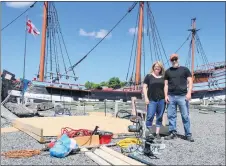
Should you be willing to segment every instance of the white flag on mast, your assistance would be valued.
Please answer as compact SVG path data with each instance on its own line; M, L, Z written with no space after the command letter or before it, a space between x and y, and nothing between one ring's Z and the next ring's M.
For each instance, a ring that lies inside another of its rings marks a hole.
M26 25L27 23L27 29L28 33L29 33L35 36L39 35L40 33L33 23L32 24L31 20L28 19Z

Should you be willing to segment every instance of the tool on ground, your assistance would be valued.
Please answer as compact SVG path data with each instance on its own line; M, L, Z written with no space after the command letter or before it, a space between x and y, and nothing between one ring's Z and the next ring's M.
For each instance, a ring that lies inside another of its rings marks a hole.
M112 132L102 131L97 131L97 133L95 134L99 135L100 140L100 144L109 144L111 142L113 135L113 133Z
M2 156L4 156L10 158L20 158L31 157L37 155L38 155L42 152L39 150L13 150L15 151L10 151L3 153L2 152Z
M122 148L127 148L129 146L133 144L141 144L141 141L137 138L126 138L122 140L121 139L118 143L117 141L117 145L121 147Z
M130 121L133 122L133 125L128 126L128 130L129 132L133 132L137 133L137 138L143 143L136 149L141 149L140 147L144 148L143 149L143 154L147 156L156 156L154 155L159 153L157 152L156 153L156 148L153 148L152 144L153 145L155 144L154 140L155 138L152 134L152 133L151 129L147 129L146 126L146 115L145 118L141 115L142 116L138 116L138 113L136 107L136 102L134 102L134 110L136 114L136 115L130 117ZM157 148L157 150L158 152L159 148Z

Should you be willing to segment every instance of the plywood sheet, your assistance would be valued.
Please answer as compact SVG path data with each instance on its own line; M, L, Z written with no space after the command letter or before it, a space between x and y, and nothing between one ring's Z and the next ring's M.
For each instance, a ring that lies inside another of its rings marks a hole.
M102 130L112 132L115 134L129 133L128 130L128 126L132 124L129 120L116 118L112 117L98 116L93 115L91 116L78 116L58 117L49 117L29 118L20 118L16 119L17 121L34 126L35 127L44 129L43 130L43 136L56 136L60 134L62 128L65 127L69 127L75 129L85 129L94 130L95 126L99 126L99 130Z

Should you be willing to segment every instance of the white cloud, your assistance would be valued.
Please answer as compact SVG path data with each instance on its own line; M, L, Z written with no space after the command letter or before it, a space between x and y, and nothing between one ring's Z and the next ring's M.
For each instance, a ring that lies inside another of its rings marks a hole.
M138 27L134 28L129 28L128 32L130 33L128 34L135 35L133 34L137 34L138 30ZM144 26L143 31L145 34L146 32L146 28Z
M98 32L96 32L96 36L94 37L99 38L103 38L107 35L108 31L103 29L99 29L101 30ZM107 37L108 38L110 38L112 36L111 32Z
M31 6L34 2L6 2L6 6L14 8L23 8Z
M80 29L79 34L82 36L86 36L95 37L96 33L97 32L87 32L83 29Z
M94 31L90 32L86 32L84 29L80 29L79 34L81 36L91 37L98 38L103 38L107 35L108 31L104 29L100 29L100 30L96 32ZM111 32L106 38L110 38L112 36Z

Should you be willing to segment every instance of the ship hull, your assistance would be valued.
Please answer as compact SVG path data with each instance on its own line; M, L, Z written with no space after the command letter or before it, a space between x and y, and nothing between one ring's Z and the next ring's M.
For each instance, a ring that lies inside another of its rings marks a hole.
M102 90L94 91L72 90L68 89L59 89L47 87L44 87L40 88L40 87L35 90L25 92L25 97L30 98L35 98L44 100L63 101L68 102L82 100L84 99L89 100L96 100L100 101L109 100L122 100L126 102L131 100L131 97L137 97L138 99L142 99L142 92L140 91L133 92L131 91L106 91ZM197 92L192 93L192 99L216 98L225 99L226 89L224 88L225 89L216 90L208 91L210 90L196 91Z
M197 91L193 93L192 94L192 99L197 99L210 98L219 97L217 98L225 99L226 89L225 87L224 89L214 90L211 91L207 90Z
M33 85L32 87L28 88L26 92L24 93L24 97L28 99L31 99L36 103L47 101L68 102L76 101L81 100L90 100L95 101L95 100L99 101L110 100L116 101L114 100L123 100L124 102L132 100L131 99L131 97L137 97L138 99L142 99L142 95L141 91L134 91L136 92L130 91L116 91L114 90L110 91L98 90L88 91L84 90L74 89L59 88L40 85ZM19 95L15 93L14 96L22 96L20 95Z
M88 91L76 89L69 89L52 87L44 86L36 86L38 85L28 88L24 94L25 98L32 99L34 103L46 101L69 102L81 100L90 100L94 101L96 100L100 101L107 100L113 100L113 101L117 100L130 101L132 96L133 97L137 97L138 99L142 99L142 92L140 91L121 91L111 90L113 91L96 90ZM209 91L209 90L196 91L192 93L192 99L216 98L225 99L226 90L225 88L223 89ZM21 92L17 92L11 95L15 96L21 96Z

